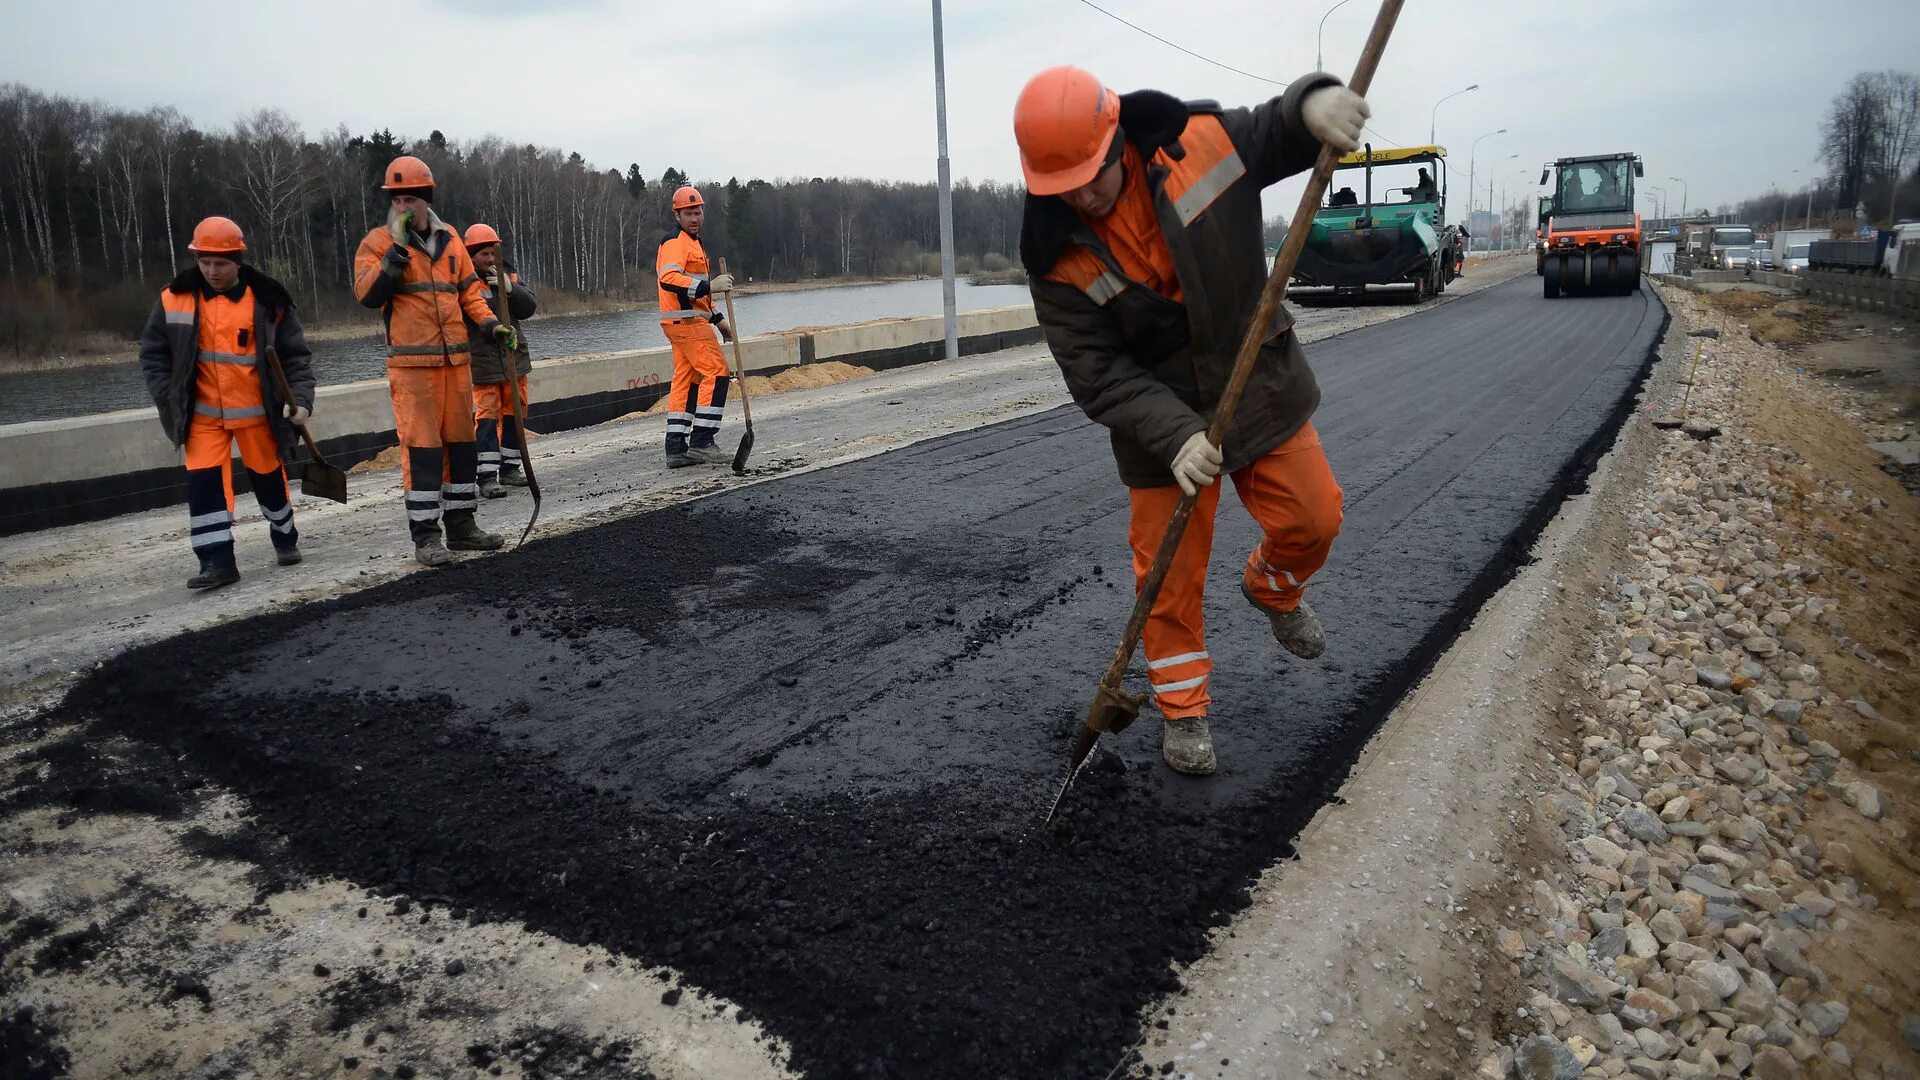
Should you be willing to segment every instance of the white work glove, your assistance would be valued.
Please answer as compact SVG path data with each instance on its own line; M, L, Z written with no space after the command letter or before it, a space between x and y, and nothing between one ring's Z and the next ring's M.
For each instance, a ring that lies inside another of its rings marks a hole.
M1171 464L1171 470L1183 493L1189 496L1196 495L1199 488L1211 485L1220 472L1223 460L1221 450L1209 441L1205 431L1192 435L1177 452Z
M1301 104L1302 121L1313 136L1339 153L1344 154L1358 149L1365 122L1371 115L1371 110L1364 98L1343 86L1327 86L1311 92Z
M303 427L312 414L308 408L294 404L289 404L286 408L286 417L295 427Z
M497 288L499 281L497 271L493 270L487 270L480 275L483 281L491 288Z
M713 276L709 281L709 290L713 293L721 293L730 292L734 286L733 275L723 273Z

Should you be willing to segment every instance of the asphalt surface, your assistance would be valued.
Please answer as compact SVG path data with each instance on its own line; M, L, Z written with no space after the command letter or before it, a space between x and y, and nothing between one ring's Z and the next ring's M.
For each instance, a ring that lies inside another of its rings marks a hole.
M1545 302L1527 275L1483 293L1309 347L1325 396L1316 421L1348 500L1345 530L1309 593L1329 632L1329 652L1312 665L1283 657L1234 585L1255 528L1231 498L1223 500L1208 601L1220 774L1197 781L1164 770L1152 717L1102 748L1052 828L1039 827L1078 716L1112 648L1130 599L1123 496L1101 431L1067 407L620 520L346 597L179 636L112 659L71 694L64 709L154 748L109 762L69 745L56 797L79 806L161 809L206 778L244 794L274 843L258 854L294 874L331 874L611 948L738 1002L793 1046L795 1066L815 1076L1101 1076L1124 1056L1143 1004L1176 986L1170 963L1193 959L1340 780L1376 724L1519 561L1532 538L1613 437L1652 358L1666 315L1651 294Z

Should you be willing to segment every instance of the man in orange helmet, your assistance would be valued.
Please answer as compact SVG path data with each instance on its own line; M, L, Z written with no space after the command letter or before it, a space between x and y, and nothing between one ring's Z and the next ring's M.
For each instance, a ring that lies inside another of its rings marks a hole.
M1108 428L1121 480L1131 491L1130 542L1137 582L1143 578L1182 494L1197 497L1197 505L1143 634L1149 681L1163 719L1163 757L1174 770L1210 774L1217 765L1207 720L1211 669L1201 609L1219 491L1213 480L1224 470L1265 535L1246 560L1240 590L1267 617L1277 641L1295 656L1312 659L1325 649L1324 632L1303 598L1306 579L1323 565L1342 518L1341 496L1310 420L1320 394L1283 309L1273 323L1222 446L1214 447L1205 434L1266 281L1261 189L1311 166L1323 143L1342 153L1355 148L1369 109L1363 100L1324 72L1304 76L1279 97L1251 108L1225 109L1210 101L1184 103L1157 90L1118 95L1085 70L1060 66L1034 76L1017 99L1014 125L1027 185L1021 250L1039 321L1072 395L1088 416Z
M215 216L198 223L188 247L197 263L179 274L162 292L142 334L140 356L142 372L169 439L185 453L191 543L201 568L187 583L193 590L220 587L240 580L231 528L234 506L231 466L232 446L238 443L254 494L269 525L279 565L302 562L283 462L292 458L297 429L312 413L315 383L308 350L290 293L283 285L241 262L246 247L240 227L228 218ZM268 348L275 348L295 400L284 401L264 359Z
M488 499L506 496L506 486L528 486L522 466L523 445L521 426L508 419L514 416L514 398L506 384L505 355L512 354L517 375L518 400L527 402L530 356L524 330L517 331L514 349L487 333L468 319L478 458L479 493ZM490 309L497 304L497 290L506 287L509 309L517 325L537 312L537 299L519 280L519 276L504 259L500 237L491 226L478 222L468 228L462 238L482 282Z
M433 568L450 563L453 550L494 550L503 544L501 536L480 530L475 519L478 495L476 439L468 325L477 326L482 337L498 337L512 347L512 332L489 311L482 283L462 241L430 208L435 186L429 167L417 157L401 156L386 166L382 187L390 201L388 225L371 231L360 244L355 259L354 293L363 305L383 312L387 343L389 382L400 444L409 527L418 561ZM443 512L446 526L445 543L440 536Z
M675 191L671 205L679 228L659 245L656 263L661 325L673 349L674 371L668 393L666 461L669 468L731 462L732 455L715 445L729 385L728 364L714 333L716 327L724 341L733 341L733 329L714 305L711 294L730 292L734 281L728 274L710 275L708 258L700 238L704 217L704 200L697 189L688 184Z

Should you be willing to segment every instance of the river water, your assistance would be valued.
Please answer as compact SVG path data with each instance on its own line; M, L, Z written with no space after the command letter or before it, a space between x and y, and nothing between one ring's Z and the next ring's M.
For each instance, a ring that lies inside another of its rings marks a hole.
M909 281L737 296L734 304L740 328L748 335L807 326L828 326L889 317L940 315L942 308L941 282L936 278ZM76 416L129 408L151 407L136 361L55 371L0 374L0 424ZM655 313L651 310L547 319L536 317L526 327L535 358L666 345ZM377 336L312 343L317 380L323 385L385 377L385 350ZM1031 299L1026 286L1000 285L978 286L957 282L957 308L967 311L1026 303Z

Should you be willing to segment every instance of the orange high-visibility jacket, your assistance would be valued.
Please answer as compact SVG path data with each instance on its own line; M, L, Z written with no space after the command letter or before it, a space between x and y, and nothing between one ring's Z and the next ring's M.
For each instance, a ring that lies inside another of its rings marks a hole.
M195 415L224 422L227 427L265 425L267 420L260 375L256 368L252 336L255 319L255 303L250 289L237 285L238 299L228 292L202 300L199 307L195 401ZM190 313L194 308L194 297L180 298L171 293L163 293L161 302L170 315Z
M656 263L659 288L658 298L659 316L662 322L698 319L717 322L721 317L714 309L710 292L708 259L700 240L681 230L662 241L658 251Z
M197 266L189 266L162 291L141 337L140 360L143 376L171 443L184 446L195 416L245 422L250 416L239 411L258 406L280 445L282 459L292 461L297 431L282 414L285 403L265 365L265 349L275 348L297 405L312 409L316 384L309 351L291 296L282 284L244 264L238 277L246 297L238 302L213 298ZM208 396L208 378L218 380L212 388L219 397ZM216 314L219 306L236 310ZM204 407L224 410L209 414Z
M383 310L390 366L405 367L467 364L470 348L466 322L468 318L488 336L499 323L488 308L485 293L466 249L456 233L435 215L425 237L413 234L404 248L395 244L387 227L372 230L362 241L355 256L355 294L362 306Z

